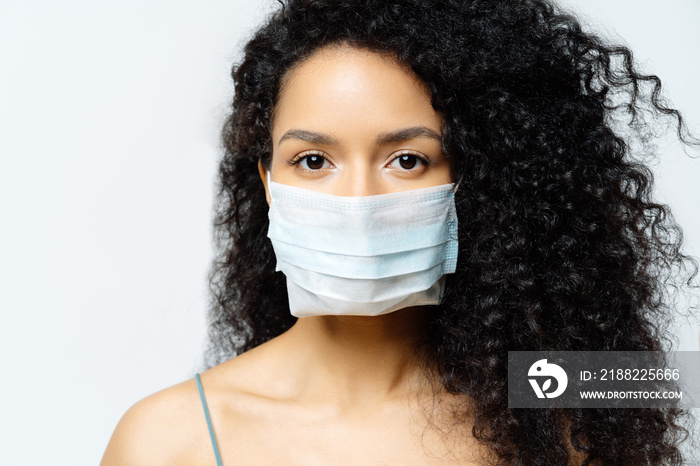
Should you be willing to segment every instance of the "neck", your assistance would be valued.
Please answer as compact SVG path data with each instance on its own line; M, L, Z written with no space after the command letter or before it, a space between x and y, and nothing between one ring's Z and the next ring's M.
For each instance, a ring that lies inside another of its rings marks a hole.
M427 312L424 308L410 308L379 316L370 317L352 316L321 316L300 318L285 337L297 339L300 351L296 358L303 373L304 390L316 399L325 395L354 404L363 402L371 403L380 399L394 398L408 392L415 393L425 379L422 367L414 349L414 344L425 336Z

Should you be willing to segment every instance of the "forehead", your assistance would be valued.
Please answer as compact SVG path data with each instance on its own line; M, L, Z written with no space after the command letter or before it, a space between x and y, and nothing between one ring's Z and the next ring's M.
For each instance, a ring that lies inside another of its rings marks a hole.
M423 125L440 132L441 119L432 107L426 87L410 70L389 56L345 45L339 45L321 49L289 71L285 78L275 111L273 126L273 137L291 128L336 130L365 132L370 128L376 132L390 131L398 127Z

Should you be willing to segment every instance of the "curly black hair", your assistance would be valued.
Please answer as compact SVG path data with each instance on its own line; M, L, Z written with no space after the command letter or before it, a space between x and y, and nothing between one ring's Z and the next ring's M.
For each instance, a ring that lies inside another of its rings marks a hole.
M426 364L439 372L444 389L472 401L473 435L491 448L502 464L553 465L571 464L574 450L585 459L582 464L682 464L679 445L688 432L684 425L688 412L678 409L509 409L507 403L507 351L512 350L619 350L652 351L670 348L668 325L674 310L673 287L696 289L697 261L681 252L682 235L667 206L652 200L652 173L632 144L635 133L644 150L648 115L673 119L680 141L696 146L679 112L663 102L659 78L638 72L629 48L610 45L594 34L583 31L577 20L545 0L286 0L246 45L243 61L234 68L235 98L223 131L225 153L221 161L215 223L218 254L211 272L212 301L207 365L213 365L263 343L287 330L297 320L289 314L284 275L275 272L275 256L267 235L267 204L257 168L258 161L268 168L271 157L271 120L280 89L290 69L325 45L346 44L393 56L413 71L430 92L433 107L443 116L443 149L460 184L456 194L460 247L457 273L448 276L444 302L430 311L426 340L419 347Z

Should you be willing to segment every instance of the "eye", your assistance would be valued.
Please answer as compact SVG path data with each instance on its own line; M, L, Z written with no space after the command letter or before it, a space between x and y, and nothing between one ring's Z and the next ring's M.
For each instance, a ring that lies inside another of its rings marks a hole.
M302 154L290 162L291 164L299 166L302 169L312 171L320 170L324 168L329 168L332 166L326 157L319 153L307 153L306 155Z
M388 166L399 169L408 171L416 169L428 164L428 160L420 155L413 153L400 153L392 160Z

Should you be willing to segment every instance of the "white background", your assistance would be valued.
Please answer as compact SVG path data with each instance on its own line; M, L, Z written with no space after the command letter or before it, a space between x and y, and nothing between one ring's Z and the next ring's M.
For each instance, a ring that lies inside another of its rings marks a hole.
M48 464L97 464L120 416L133 403L152 392L192 377L199 365L206 338L207 270L211 257L210 224L216 164L220 151L218 133L232 94L228 70L253 27L276 2L272 0L239 1L233 0L185 1L124 0L120 2L64 0L60 2L4 0L0 4L0 355L0 465ZM696 0L652 0L566 0L593 22L598 30L631 44L644 68L659 75L672 102L683 110L696 134L700 132L700 93L698 89L700 30L700 3ZM686 234L687 251L700 257L700 219L697 210L700 199L700 160L689 158L676 143L662 143L661 163L656 166L659 198L671 205ZM681 324L681 349L698 349L697 324Z

